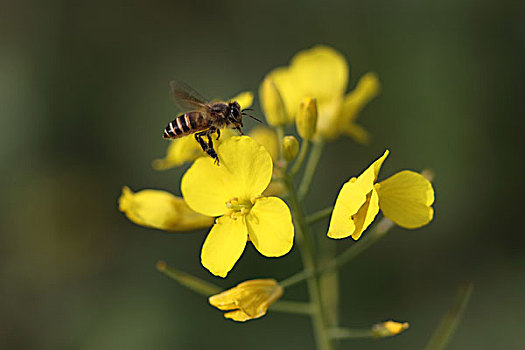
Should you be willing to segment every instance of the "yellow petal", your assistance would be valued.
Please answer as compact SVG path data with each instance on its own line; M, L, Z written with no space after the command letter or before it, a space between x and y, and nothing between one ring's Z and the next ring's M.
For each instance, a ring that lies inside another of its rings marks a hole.
M248 136L236 136L224 141L217 149L220 162L218 167L210 157L203 157L196 160L182 178L181 189L186 203L194 210L208 216L216 216L223 215L227 210L226 203L235 197L240 204L250 202L252 198L261 194L266 188L271 180L273 165L270 155L264 148Z
M164 170L179 166L188 162L192 162L199 157L207 156L202 150L198 143L192 135L189 135L181 138L172 140L168 147L166 155L164 158L157 159L153 161L152 165L155 170ZM214 143L214 147L218 147L221 143L235 134L233 130L229 129L221 129L221 135L219 140L213 140Z
M125 213L129 220L139 225L170 231L186 231L200 228L209 227L213 224L213 218L196 213L187 206L183 199L164 191L154 190L144 190L133 193L129 187L123 187L122 194L119 199L119 210Z
M260 86L259 93L261 104L264 114L269 125L276 126L281 126L286 125L289 121L289 117L285 108L284 101L282 96L277 86L271 77L266 77Z
M370 139L371 137L369 132L359 125L354 123L349 123L351 124L346 125L342 130L346 135L351 137L352 138L357 142L361 144L366 145L370 143Z
M268 257L279 257L289 252L293 245L294 233L294 228L289 208L280 198L274 197L263 197L258 198L246 218L250 240L260 253Z
M243 92L237 95L230 100L231 101L237 101L241 107L241 109L249 108L252 104L253 102L254 96L252 92L246 91L248 92Z
M433 219L433 210L431 206L434 201L434 191L430 182L420 174L412 171L405 170L398 173L383 181L376 185L379 197L379 205L384 215L398 225L405 228L414 229L428 224Z
M352 235L353 240L358 240L362 234L374 220L377 215L379 211L379 201L377 192L373 189L367 196L367 200L366 201L352 218L355 226L355 229Z
M373 163L358 177L357 182L360 183L366 184L367 186L371 186L377 179L380 170L384 161L389 154L389 150L385 150L384 154Z
M269 153L271 157L274 162L278 161L279 153L279 148L277 136L276 132L274 130L264 126L257 126L251 130L248 134L250 136L257 142L263 146Z
M379 94L380 90L380 81L375 73L370 72L364 75L359 81L357 85L345 98L342 104L342 107L339 113L340 114L341 126L340 131L353 138L358 142L364 144L368 143L370 137L367 131L355 123L356 118L361 111L373 98Z
M377 204L376 195L372 192L374 188L374 183L381 167L389 152L387 149L383 155L368 167L357 179L353 178L344 184L337 198L332 215L328 232L328 237L336 239L345 238L353 234L353 239L358 239L363 231L371 222L376 215ZM360 215L356 216L360 212Z
M202 248L201 257L201 264L213 274L224 278L233 267L242 254L244 250L247 240L247 230L244 217L240 215L234 218L227 216L219 217L209 233Z
M180 138L178 139L172 140L169 144L165 157L153 161L152 165L155 170L164 170L178 166L179 166L187 162L192 162L198 157L204 155L196 140L190 136Z
M271 181L266 190L261 194L265 197L276 196L282 197L283 196L287 193L287 189L285 185L284 185L282 181Z
M379 94L381 87L379 80L376 74L372 72L369 72L362 77L358 82L355 88L349 93L347 95L344 100L341 112L344 116L344 120L348 123L353 122L364 107L375 97Z
M356 178L352 178L349 182L345 183L340 191L335 203L330 222L328 233L328 237L336 239L345 238L353 234L356 230L356 226L352 216L356 214L365 203L367 194L371 191L370 187L359 186L356 182Z
M254 318L255 317L251 317L241 310L234 310L236 311L229 312L224 315L225 318L234 320L235 321L240 322L244 322ZM264 315L260 315L259 317L262 316Z
M232 288L210 297L209 303L221 310L225 311L236 310L225 314L224 317L243 322L251 319L258 318L266 314L268 307L282 296L283 292L283 288L273 279L256 279L243 282Z
M291 60L290 69L295 80L296 87L302 92L302 97L312 97L317 99L318 104L323 104L327 101L331 101L342 96L346 88L348 80L348 67L344 56L332 48L325 46L319 45L312 48L298 52Z
M322 124L324 118L332 119L339 110L348 79L348 67L345 59L339 52L329 47L320 45L312 48L298 52L292 59L288 67L280 67L271 71L266 77L272 79L280 93L286 109L289 123L294 121L302 98L307 97L316 98L318 103L319 121L318 125Z

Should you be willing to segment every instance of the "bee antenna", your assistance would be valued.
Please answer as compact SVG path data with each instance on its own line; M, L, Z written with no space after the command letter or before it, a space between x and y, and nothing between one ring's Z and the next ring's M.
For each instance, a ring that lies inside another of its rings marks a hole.
M253 109L251 108L245 108L247 109L243 109L242 112L247 111L253 111Z
M241 114L249 117L261 123L262 123L262 121L255 117L251 115L244 113Z

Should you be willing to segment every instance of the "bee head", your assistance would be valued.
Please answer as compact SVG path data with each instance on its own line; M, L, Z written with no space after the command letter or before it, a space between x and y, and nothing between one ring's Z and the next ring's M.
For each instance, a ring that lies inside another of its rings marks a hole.
M243 126L242 121L241 107L240 106L238 102L234 101L233 101L228 104L229 112L229 119L230 119L232 123L240 125L241 127Z

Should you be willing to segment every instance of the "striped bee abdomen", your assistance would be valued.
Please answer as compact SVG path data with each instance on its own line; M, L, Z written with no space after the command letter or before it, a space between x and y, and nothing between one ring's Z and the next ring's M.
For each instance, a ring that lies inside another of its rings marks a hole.
M209 122L204 117L202 113L194 111L183 114L177 117L171 122L168 125L165 129L163 134L163 138L172 139L182 137L196 132L203 131L209 128L210 126Z

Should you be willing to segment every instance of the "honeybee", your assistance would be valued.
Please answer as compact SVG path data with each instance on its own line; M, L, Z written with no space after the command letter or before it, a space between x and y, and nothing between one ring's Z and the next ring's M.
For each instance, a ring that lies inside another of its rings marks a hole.
M213 147L212 134L217 133L216 141L220 136L220 129L224 127L229 127L237 130L241 136L243 134L241 128L243 124L242 120L243 116L248 116L260 122L260 120L246 113L249 109L245 109L241 110L239 103L235 101L227 102L209 102L192 88L185 84L174 80L170 82L171 91L177 104L184 113L178 116L164 129L163 136L164 139L174 139L193 134L203 151L212 158L214 159L216 164L219 165L219 159L216 152ZM203 140L206 136L207 141Z

